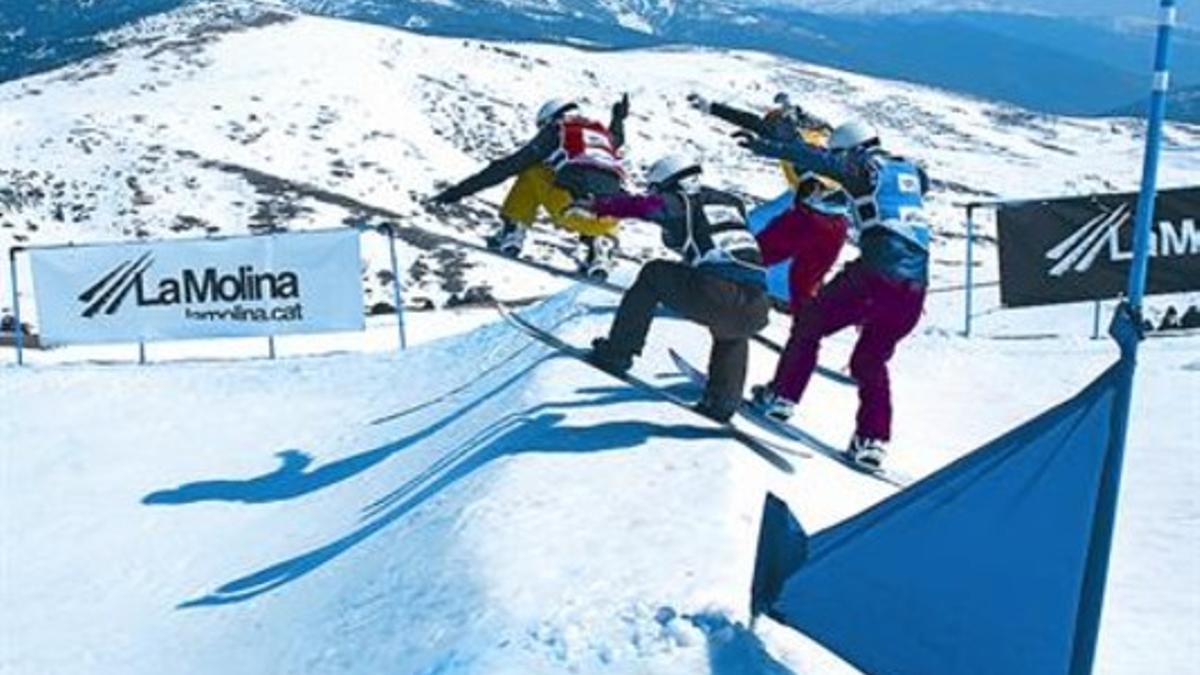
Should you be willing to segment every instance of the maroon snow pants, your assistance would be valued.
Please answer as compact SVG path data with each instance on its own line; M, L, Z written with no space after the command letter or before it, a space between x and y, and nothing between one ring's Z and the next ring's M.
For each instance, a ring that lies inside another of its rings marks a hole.
M914 329L922 311L926 291L922 286L892 279L857 262L848 265L808 303L801 308L794 320L790 339L780 359L772 387L779 396L792 401L799 401L816 367L820 340L851 325L859 326L861 331L850 362L851 373L858 383L860 403L856 423L856 432L859 436L884 441L891 439L891 402L887 363L892 356L899 341Z

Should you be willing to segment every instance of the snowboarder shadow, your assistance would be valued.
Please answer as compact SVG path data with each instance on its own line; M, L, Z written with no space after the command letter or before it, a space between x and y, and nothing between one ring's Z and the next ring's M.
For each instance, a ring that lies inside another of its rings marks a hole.
M247 479L219 479L190 482L175 488L156 491L144 496L141 503L149 505L181 505L209 501L252 503L269 503L303 496L355 476L377 465L392 456L426 439L456 419L511 384L513 377L496 388L419 432L362 453L328 463L309 470L313 460L312 456L298 449L289 449L276 453L282 464L274 471ZM563 408L613 404L631 400L632 393L625 386L582 388L579 393L594 394L595 398L558 405ZM525 374L527 369L521 371L518 376Z
M684 441L724 438L720 429L691 425L622 420L576 427L564 424L567 409L620 403L647 398L645 393L622 387L601 387L581 390L593 396L574 401L542 403L520 412L503 416L455 449L445 453L425 469L364 508L363 524L353 531L329 543L222 585L212 593L180 604L179 608L211 606L243 602L296 580L329 562L402 517L458 481L500 457L528 453L590 453L631 450L654 438ZM460 414L451 414L446 419L461 420Z
M179 505L207 501L218 501L252 503L265 503L285 500L309 494L362 473L398 453L423 441L441 431L520 380L546 359L540 357L491 389L417 432L367 451L327 463L309 470L313 457L302 451L292 448L275 454L283 461L279 468L266 474L246 479L222 479L198 481L151 493L142 498L142 503L149 505Z
M302 450L290 449L275 454L281 461L281 466L274 471L248 480L214 480L189 483L174 489L153 492L142 499L143 504L183 504L204 501L237 501L249 503L274 501L296 496L308 491L310 483L306 478L315 475L304 473L314 459Z

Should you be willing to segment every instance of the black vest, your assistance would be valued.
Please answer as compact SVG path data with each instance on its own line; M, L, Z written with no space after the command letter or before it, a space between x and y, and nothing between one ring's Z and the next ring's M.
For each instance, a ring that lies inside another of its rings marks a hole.
M663 232L663 245L679 252L687 263L696 266L706 264L733 263L761 269L763 265L763 258L755 237L748 228L745 207L741 199L727 192L703 187L695 191L675 190L663 194L672 198L669 206L670 222Z

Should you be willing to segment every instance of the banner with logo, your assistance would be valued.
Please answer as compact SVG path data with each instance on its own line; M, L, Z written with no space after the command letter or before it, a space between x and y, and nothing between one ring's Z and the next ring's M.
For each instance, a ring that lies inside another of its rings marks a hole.
M41 336L49 344L117 342L272 335L362 330L364 317L358 234L350 229L221 239L34 249L29 250Z
M1022 203L1002 206L998 212L1002 306L1015 307L1115 298L1125 292L1132 255L1133 224L1138 194L1129 193ZM1150 243L1150 260L1147 293L1158 294L1200 290L1200 187L1159 191Z

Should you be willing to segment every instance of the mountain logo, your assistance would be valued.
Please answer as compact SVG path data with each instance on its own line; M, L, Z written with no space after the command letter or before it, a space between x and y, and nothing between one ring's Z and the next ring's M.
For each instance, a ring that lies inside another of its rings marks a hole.
M1044 257L1055 262L1048 271L1049 276L1059 278L1070 272L1086 274L1091 270L1101 254L1107 251L1107 261L1113 263L1132 260L1132 252L1121 248L1120 234L1123 227L1131 221L1133 208L1132 203L1123 203L1112 210L1103 212L1093 217L1047 251ZM1158 221L1156 230L1151 230L1150 243L1150 256L1184 256L1200 254L1200 233L1193 218L1185 218L1178 225L1168 220Z
M76 298L85 305L80 315L85 318L93 318L99 314L109 316L117 313L131 295L137 307L159 307L177 305L211 305L300 299L299 273L289 270L274 272L257 272L252 265L239 265L234 272L224 271L213 266L198 269L186 268L179 271L177 276L166 276L147 284L145 274L155 263L150 252L137 257L125 260L108 271Z
M105 315L112 315L118 311L132 290L140 284L142 276L153 264L154 260L150 253L146 253L138 258L125 260L108 272L98 281L78 296L78 300L86 305L80 316L87 318L92 318L103 310Z

